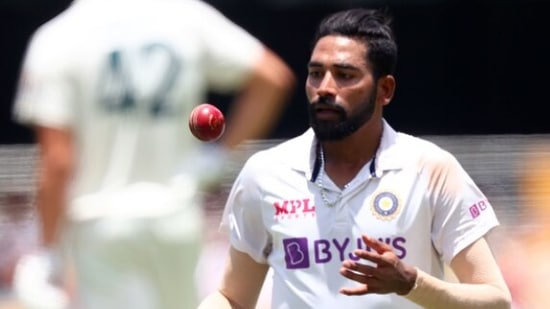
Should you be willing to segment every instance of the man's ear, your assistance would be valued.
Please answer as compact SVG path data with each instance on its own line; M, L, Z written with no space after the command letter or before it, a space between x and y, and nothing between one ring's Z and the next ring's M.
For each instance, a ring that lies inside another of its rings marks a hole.
M395 79L393 75L386 75L379 78L377 88L378 86L377 93L378 98L382 104L384 106L390 103L394 95L396 84L396 83Z

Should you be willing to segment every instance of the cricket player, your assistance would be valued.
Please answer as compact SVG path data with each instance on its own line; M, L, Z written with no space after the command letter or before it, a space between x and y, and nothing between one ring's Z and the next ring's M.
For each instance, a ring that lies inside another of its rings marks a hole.
M201 304L200 309L253 308L269 269L273 272L272 309L316 308L377 309L509 309L510 294L485 237L499 224L491 204L453 155L430 142L395 130L383 116L384 107L391 102L396 88L395 68L398 49L391 28L391 17L382 10L355 8L336 12L323 19L319 25L307 67L308 73L305 88L307 94L310 128L299 136L251 156L237 177L227 201L222 225L229 231L230 246L224 275L217 291L207 296ZM444 281L445 264L457 275L457 282Z
M200 250L203 230L200 191L206 178L216 177L228 152L244 140L264 137L278 120L294 84L294 75L282 59L255 38L206 3L195 0L80 0L74 2L63 12L40 27L32 37L23 63L14 110L15 120L35 128L40 151L38 211L41 220L42 250L21 260L16 276L16 291L26 305L62 307L72 302L83 309L160 309L193 308L197 305L194 272ZM188 130L188 116L193 107L205 101L208 91L236 94L228 113L228 126L222 139L206 153L201 151L202 144ZM76 291L72 299L49 282L61 281L67 253L74 273Z

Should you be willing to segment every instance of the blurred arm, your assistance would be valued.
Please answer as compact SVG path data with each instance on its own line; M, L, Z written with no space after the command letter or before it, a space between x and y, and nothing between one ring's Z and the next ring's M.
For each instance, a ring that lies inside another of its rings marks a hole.
M73 143L71 133L67 130L58 129L43 127L37 127L37 132L38 142L40 151L39 180L37 198L38 215L40 220L41 226L42 244L46 247L51 248L57 244L60 226L63 219L66 206L66 199L68 184L73 171Z
M481 308L486 309L508 309L511 305L511 296L491 251L485 239L481 238L460 252L451 262L451 267L460 282L456 283L445 282L419 270L417 274L416 287L404 297L426 308L471 309Z
M218 291L215 292L206 297L200 305L198 309L251 309L255 307L265 278L269 268L268 264L260 264L253 260L250 256L231 247L229 253L228 260L225 266L224 274Z
M285 62L269 49L265 49L262 56L259 59L247 80L244 87L231 106L229 113L227 130L222 138L221 143L231 150L233 148L245 140L252 139L262 138L272 130L277 123L286 105L295 85L295 76Z

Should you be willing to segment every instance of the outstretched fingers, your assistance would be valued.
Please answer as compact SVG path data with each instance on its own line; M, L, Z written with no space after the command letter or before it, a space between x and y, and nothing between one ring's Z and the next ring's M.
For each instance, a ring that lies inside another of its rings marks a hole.
M389 251L393 251L392 247L391 247L387 244L378 240L367 235L363 234L362 237L363 242L369 247L375 251L379 254L382 254Z
M347 260L342 263L342 267L339 272L346 277L353 280L358 282L365 283L367 278L377 277L378 273L376 267L371 266L355 262L356 261Z
M377 240L366 235L362 235L363 240L368 247L373 250L368 251L359 249L354 251L354 254L361 259L370 261L381 267L388 266L394 266L398 259L395 255L392 248L387 244L383 242Z
M361 285L361 286L353 288L345 287L340 289L339 292L342 294L349 296L358 296L367 294L369 292L368 285Z
M340 293L347 295L360 295L376 293L388 293L394 291L394 282L395 272L399 269L400 261L388 244L377 240L366 235L362 235L362 239L369 250L361 249L354 250L354 254L360 259L359 261L349 260L344 261L340 270L340 274L345 277L360 284L354 287L344 287L340 289Z
M356 282L361 283L361 285L357 287L345 287L340 289L340 293L347 295L363 295L371 292L370 286L377 280L378 272L376 267L355 262L355 261L348 260L343 262L342 267L340 270L340 274L345 277Z

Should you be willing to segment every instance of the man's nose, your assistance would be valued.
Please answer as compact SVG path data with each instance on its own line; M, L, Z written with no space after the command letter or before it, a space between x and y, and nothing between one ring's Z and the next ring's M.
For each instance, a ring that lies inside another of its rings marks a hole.
M336 91L337 89L336 83L331 73L330 72L326 72L317 90L317 94L322 97L323 96L332 95L332 96L336 95Z

